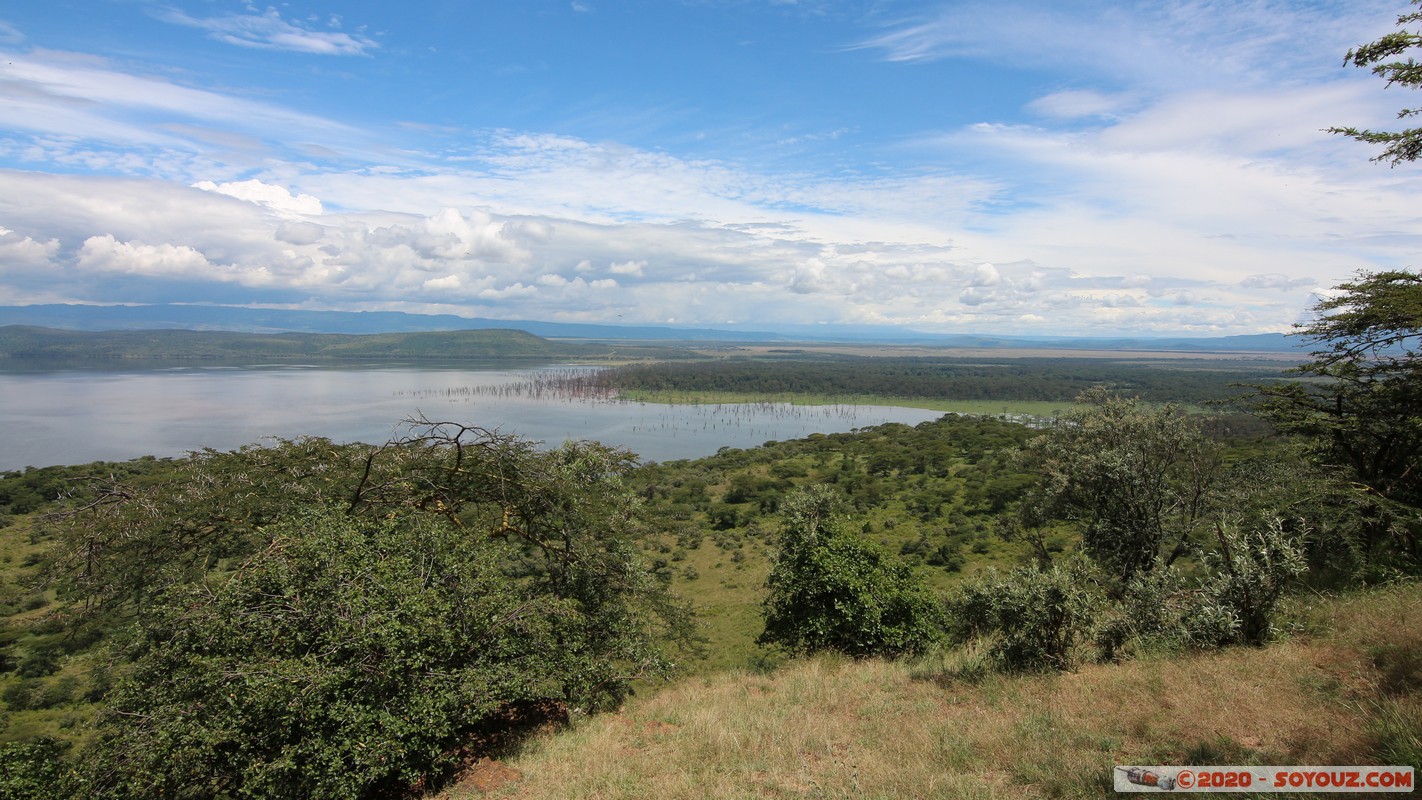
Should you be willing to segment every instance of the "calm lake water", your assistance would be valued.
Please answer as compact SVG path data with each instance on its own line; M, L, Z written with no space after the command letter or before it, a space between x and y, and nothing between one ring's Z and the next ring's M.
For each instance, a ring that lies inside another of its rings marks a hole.
M876 406L792 407L784 404L677 406L528 395L517 390L534 376L569 367L492 368L381 365L336 368L294 365L181 366L147 369L61 369L0 371L0 469L128 459L144 455L171 456L206 447L230 449L268 437L323 436L339 442L384 442L399 432L402 420L415 415L485 427L556 445L570 439L591 439L631 449L646 460L661 461L710 455L723 446L742 447L893 422L915 424L938 417L940 412Z

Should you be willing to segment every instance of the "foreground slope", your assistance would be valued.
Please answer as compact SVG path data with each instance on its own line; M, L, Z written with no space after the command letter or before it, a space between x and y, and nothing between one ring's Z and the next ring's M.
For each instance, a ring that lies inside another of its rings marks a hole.
M1111 769L1116 764L1373 764L1418 766L1422 730L1422 589L1415 584L1322 602L1300 612L1300 632L1265 649L1246 648L1085 667L1074 673L963 680L941 660L908 664L819 658L795 662L772 674L730 673L689 679L632 701L620 714L586 719L567 730L538 740L504 764L482 762L441 798L453 800L485 796L540 798L786 798L805 797L1078 798L1111 796ZM961 667L972 655L949 655Z

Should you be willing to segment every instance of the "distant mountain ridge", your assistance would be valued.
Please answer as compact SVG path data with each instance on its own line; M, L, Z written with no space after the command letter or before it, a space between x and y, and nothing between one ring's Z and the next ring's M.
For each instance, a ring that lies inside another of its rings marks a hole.
M372 334L333 334L299 333L261 334L228 331L148 330L118 331L72 331L30 326L0 325L0 360L193 360L272 359L335 360L347 359L476 360L570 360L603 359L616 355L665 356L661 348L615 347L605 344L588 344L551 341L523 331L507 330L439 331Z
M1132 350L1203 352L1298 352L1306 347L1298 338L1276 333L1214 337L1071 337L935 334L882 326L806 325L767 325L775 330L752 330L743 325L722 329L509 320L399 312L314 311L182 305L107 306L49 304L0 307L0 325L23 325L78 331L188 330L257 333L367 334L484 330L520 330L543 338L612 341L659 341L728 343L854 342L965 348Z
M250 333L324 333L365 334L499 329L524 331L538 336L556 338L721 341L778 341L786 338L771 332L547 322L524 320L501 320L444 315L429 315L400 312L370 312L318 311L179 305L105 306L53 304L21 306L0 306L0 325L26 325L56 329L95 331L176 329L200 331L230 331Z

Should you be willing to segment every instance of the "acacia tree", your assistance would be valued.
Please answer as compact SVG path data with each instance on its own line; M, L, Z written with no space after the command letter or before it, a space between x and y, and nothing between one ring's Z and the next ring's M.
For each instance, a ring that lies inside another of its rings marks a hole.
M1189 551L1190 539L1207 513L1220 468L1218 449L1176 408L1168 406L1152 411L1142 409L1137 400L1116 396L1100 386L1081 395L1080 405L1046 433L1027 443L1020 455L1023 465L1041 476L1039 482L1022 501L1020 524L1025 531L1039 530L1054 520L1069 520L1081 524L1084 551L1122 585L1162 563L1168 565Z
M857 657L879 656L892 657L921 653L944 632L939 602L906 565L899 563L875 544L858 537L837 512L841 500L829 486L814 485L791 494L780 504L784 520L780 545L767 582L769 592L763 606L765 629L758 642L780 646L793 653L806 654L829 649Z
M1337 287L1339 294L1315 306L1316 317L1300 331L1315 347L1309 361L1294 370L1305 380L1258 387L1252 401L1256 410L1284 433L1297 435L1308 444L1311 456L1319 463L1342 470L1358 490L1360 533L1364 551L1374 553L1383 548L1399 550L1414 562L1422 558L1418 545L1418 510L1422 508L1422 275L1405 271L1367 273Z
M1411 56L1403 58L1404 54L1422 48L1422 32L1401 29L1372 42L1349 51L1343 63L1361 67L1371 67L1373 73L1385 79L1388 86L1399 85L1409 88L1422 88L1422 66ZM1397 131L1376 131L1346 127L1335 127L1328 130L1333 133L1343 134L1367 143L1385 145L1383 152L1372 160L1390 162L1392 166L1422 157L1422 128L1415 127ZM1399 27L1422 20L1422 11L1399 15L1397 23ZM1397 118L1405 119L1422 113L1422 109L1412 108L1400 111ZM1413 4L1422 9L1422 0L1413 0Z

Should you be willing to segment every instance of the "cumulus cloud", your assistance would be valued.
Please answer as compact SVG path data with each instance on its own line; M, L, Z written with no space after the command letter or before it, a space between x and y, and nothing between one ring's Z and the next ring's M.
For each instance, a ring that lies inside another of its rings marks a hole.
M212 265L202 253L189 246L164 243L154 245L137 242L120 242L110 234L86 238L76 260L80 267L99 271L166 277L189 278L217 278L212 269Z
M294 245L310 245L321 241L325 233L325 229L320 225L315 223L302 221L284 221L276 227L274 235L277 240Z
M646 265L646 261L628 261L620 263L614 263L609 266L609 272L616 275L635 277L643 277Z
M449 290L456 290L461 287L462 282L459 276L451 274L441 278L436 278L427 280L422 284L422 288L426 290L438 291Z
M57 239L51 238L43 242L38 241L28 236L23 236L0 225L0 266L12 268L21 267L40 267L49 265L58 253L60 244Z
M972 280L972 285L976 287L983 287L994 286L1000 282L1001 277L996 267L990 263L984 263L975 268Z
M912 143L915 165L898 169L889 153L875 170L787 169L534 131L421 129L419 143L379 129L375 147L345 126L275 106L123 71L101 60L21 53L6 74L8 127L18 132L0 145L15 163L62 166L49 175L0 171L1 270L19 274L18 264L62 270L76 297L106 276L135 275L222 284L237 299L240 286L274 287L323 307L426 308L513 318L665 320L704 325L730 319L915 325L931 330L1239 332L1283 327L1296 316L1311 287L1383 264L1404 264L1416 252L1416 190L1394 177L1316 157L1326 125L1367 117L1378 109L1352 82L1262 84L1250 78L1259 63L1279 71L1318 54L1259 59L1288 48L1260 33L1270 3L1066 4L1025 14L1020 7L969 0L885 28L863 47L898 61L1019 57L1072 65L1072 85L1031 102L1032 124L983 124L935 133ZM290 21L271 11L182 21L243 46L353 55L373 52L375 41ZM1313 24L1309 9L1281 9L1302 48L1323 51L1340 35ZM448 152L436 152L429 139L462 136ZM108 299L134 300L121 285Z
M826 265L818 259L808 259L795 267L789 286L790 290L797 294L813 294L827 291L829 287L826 277Z
M978 306L993 301L996 297L995 293L990 290L980 287L974 286L963 290L958 296L958 301L964 305L969 306Z

